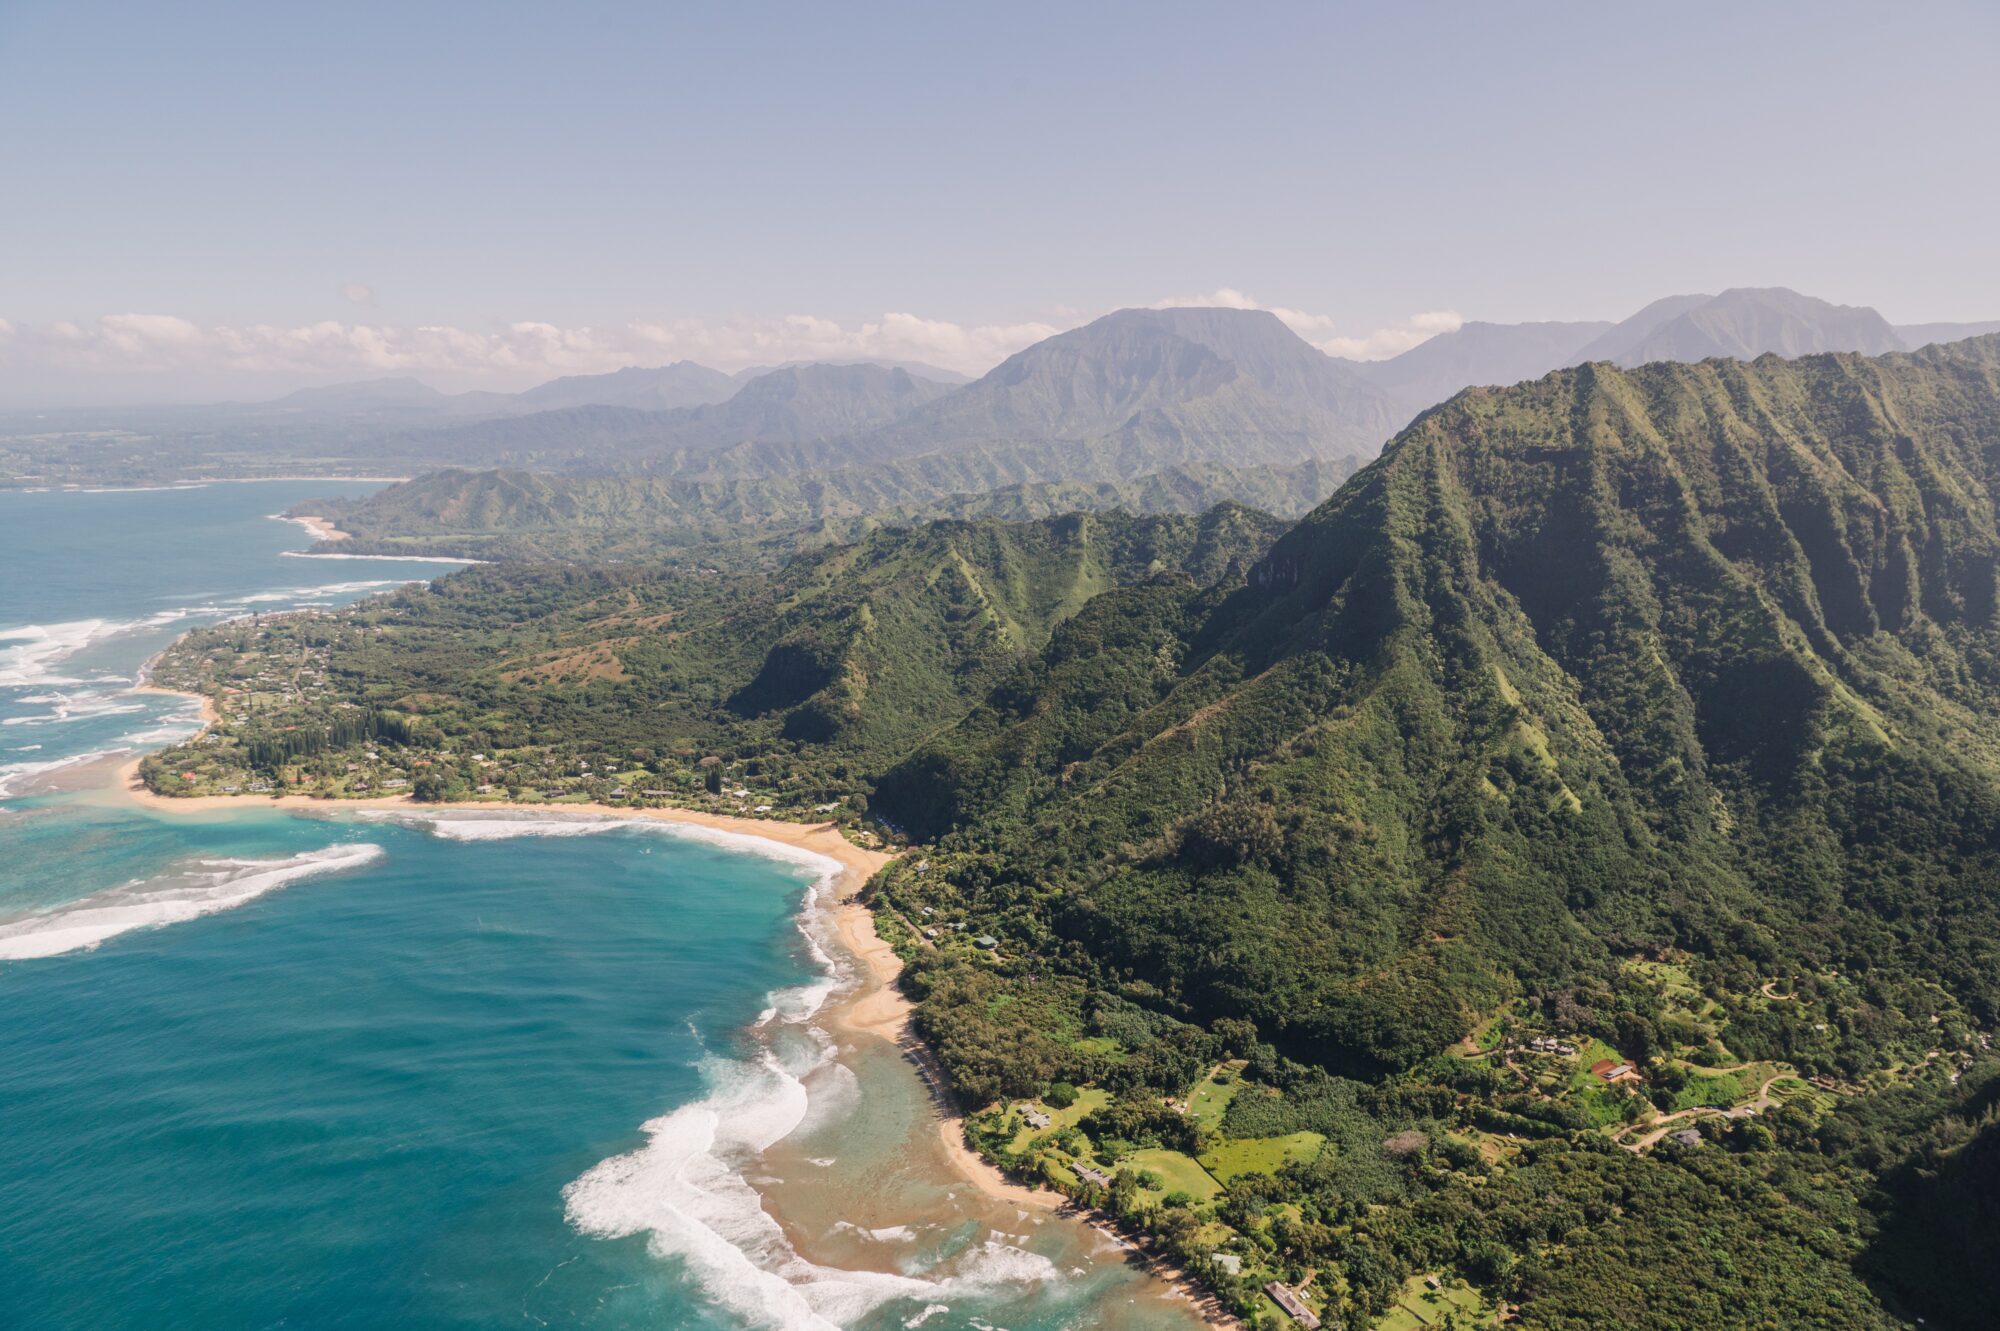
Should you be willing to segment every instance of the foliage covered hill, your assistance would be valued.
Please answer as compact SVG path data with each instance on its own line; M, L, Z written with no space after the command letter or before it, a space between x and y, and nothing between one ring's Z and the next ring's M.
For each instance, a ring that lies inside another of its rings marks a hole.
M1573 361L1608 360L1627 367L1659 361L1694 362L1715 357L1751 359L1767 353L1790 357L1827 352L1852 352L1875 355L1906 349L1904 338L1873 308L1838 305L1783 288L1735 288L1714 296L1674 296L1653 303L1582 349Z
M902 370L870 364L802 364L770 370L736 386L726 399L667 410L650 410L630 405L581 402L415 434L384 437L374 447L390 456L424 458L435 463L536 465L554 468L610 469L652 467L699 474L707 455L739 444L814 445L847 438L901 417L953 389ZM800 469L781 447L761 455L757 475ZM821 450L803 455L816 464L843 454Z
M1390 399L1351 367L1317 351L1268 312L1220 309L1122 310L1018 352L979 380L908 417L856 441L857 450L870 457L900 456L1022 441L1115 441L1150 458L1150 468L1201 462L1281 464L1372 452L1401 423Z
M851 540L879 526L907 526L938 517L1031 520L1072 512L1199 513L1225 501L1297 518L1333 491L1356 465L1351 458L1278 467L1189 466L1124 479L1098 479L1086 458L1041 455L1056 450L1019 449L779 477L690 479L451 469L416 478L357 500L316 500L302 508L328 518L354 538L340 549L374 552L442 553L484 559L631 560L690 554L712 563L760 559L774 551Z
M256 769L305 752L284 738L322 730L345 710L394 715L460 753L512 754L523 784L550 794L549 777L581 760L650 762L680 780L703 755L762 760L792 796L846 793L975 704L1007 669L1045 644L1054 627L1103 591L1129 583L1237 580L1283 528L1276 518L1232 505L1197 516L1070 515L1027 523L945 521L872 533L858 542L797 557L774 574L563 569L521 565L477 567L346 614L287 622L274 629L238 624L192 635L170 652L155 674L217 696L227 689L267 694L278 677L324 681L315 695L270 702L223 733L229 744L198 756ZM148 769L166 774L189 757L177 749ZM453 770L448 782L463 787L484 780L475 769ZM327 755L367 738L349 727Z
M662 367L629 367L607 374L564 376L519 393L509 405L512 410L525 413L580 406L605 405L652 411L672 410L725 401L743 386L732 376L685 359Z
M2000 337L1907 355L1571 369L1509 390L1473 390L1417 420L1382 456L1289 532L1254 514L930 524L797 559L775 574L486 566L347 611L203 629L168 654L157 677L223 701L219 730L143 766L157 790L412 788L423 798L674 800L793 815L865 806L931 842L875 882L877 923L905 959L920 1031L968 1102L976 1145L1145 1229L1249 1318L1272 1318L1263 1281L1307 1282L1311 1306L1354 1327L1426 1301L1568 1331L1619 1319L1644 1328L1978 1326L1988 1305L2000 990L2000 624Z
M1136 588L1095 602L969 720L884 780L876 803L920 834L1001 852L1012 882L1046 882L1021 926L1077 945L1103 979L1142 974L1171 1009L1203 1018L1246 1017L1297 1054L1340 1067L1399 1067L1442 1047L1509 992L1572 984L1622 952L1671 946L1768 965L1870 970L1886 1005L1911 1006L1933 981L1985 1023L2000 1015L2000 698L1996 698L1994 469L2000 468L2000 338L1902 356L1574 370L1504 392L1474 391L1433 412L1283 540L1239 589ZM1843 1032L1771 1032L1772 1051L1839 1064Z
M1614 327L1606 321L1504 324L1470 321L1452 331L1439 334L1388 360L1357 364L1360 373L1394 397L1407 419L1472 385L1506 385L1541 376L1571 361L1584 346Z

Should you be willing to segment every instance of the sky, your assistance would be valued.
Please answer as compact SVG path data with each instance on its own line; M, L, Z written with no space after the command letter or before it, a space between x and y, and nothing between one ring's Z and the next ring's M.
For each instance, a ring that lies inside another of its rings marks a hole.
M2000 114L2000 7L1989 3L1477 4L508 4L164 5L0 0L0 401L181 400L278 392L299 384L410 373L442 387L520 387L554 375L692 358L726 369L796 358L895 357L977 373L1033 340L1121 306L1177 301L1266 305L1331 353L1379 358L1468 319L1620 318L1662 294L1777 284L1907 321L2000 319L2000 179L1990 133Z

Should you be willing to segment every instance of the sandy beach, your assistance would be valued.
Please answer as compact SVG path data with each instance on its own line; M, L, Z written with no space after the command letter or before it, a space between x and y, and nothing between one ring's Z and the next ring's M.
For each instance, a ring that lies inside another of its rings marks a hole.
M282 519L305 527L318 541L336 542L350 538L350 534L335 527L326 519L309 515L286 515Z
M480 801L420 805L406 795L333 800L304 796L161 796L146 788L139 776L140 757L122 762L114 780L120 794L153 810L171 814L197 814L229 809L276 808L325 813L371 809L474 810L658 819L764 839L826 855L844 866L830 914L836 938L857 963L857 985L827 1008L826 1023L840 1033L882 1039L902 1048L940 1100L939 1138L965 1179L996 1199L1045 1210L1057 1209L1067 1200L1051 1189L1026 1187L1009 1179L965 1144L960 1118L945 1099L943 1075L930 1053L910 1030L912 1006L897 984L903 964L891 946L876 932L872 913L862 898L867 881L895 856L853 845L833 823L803 824L677 808L633 808L591 803L533 804ZM145 686L156 694L174 691Z
M1061 1213L1093 1226L1186 1300L1207 1325L1228 1328L1241 1326L1200 1283L1121 1234L1108 1218L1076 1206L1056 1190L1016 1182L978 1155L965 1141L961 1114L947 1090L943 1070L912 1028L913 1006L898 985L903 964L891 945L879 935L864 893L869 882L895 855L854 845L834 823L805 824L679 808L633 808L594 803L536 804L477 801L419 804L407 795L333 800L299 795L166 797L147 790L139 776L140 756L121 763L112 781L115 795L169 816L269 807L326 814L371 809L502 811L659 820L763 839L826 856L843 866L827 913L836 941L855 963L855 982L826 1006L820 1017L828 1029L843 1039L881 1040L895 1046L926 1084L937 1112L937 1141L953 1172L989 1199L1034 1212ZM217 719L213 704L206 698L142 683L140 691L199 699L205 723Z

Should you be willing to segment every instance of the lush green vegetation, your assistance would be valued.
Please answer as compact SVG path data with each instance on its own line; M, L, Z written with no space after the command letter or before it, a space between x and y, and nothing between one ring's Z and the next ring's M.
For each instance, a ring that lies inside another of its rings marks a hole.
M149 759L144 770L157 789L179 795L276 788L345 796L411 789L429 798L719 799L734 807L865 809L869 775L967 712L1006 670L1044 643L1054 626L1105 590L1130 582L1189 584L1240 574L1280 529L1269 516L1225 506L1202 516L1072 516L1025 524L947 522L879 532L854 545L815 552L770 575L642 568L480 567L343 612L240 621L187 637L154 670L157 681L214 697L226 721L194 743Z
M340 550L458 555L477 559L666 560L733 567L777 562L792 552L860 538L872 531L937 518L1033 521L1075 512L1200 513L1227 501L1295 518L1326 497L1357 465L1352 458L1263 467L1200 463L1118 479L1094 479L1107 469L1085 466L1078 447L1028 447L778 477L699 479L449 470L436 472L353 501L323 500L303 506L351 535Z
M783 808L834 801L925 847L884 872L874 893L917 1005L916 1025L969 1105L972 1139L1005 1166L1109 1208L1207 1276L1245 1316L1277 1318L1260 1287L1279 1278L1348 1324L1428 1315L1578 1329L1615 1319L1646 1327L1979 1325L1991 1302L2000 930L2000 338L1906 355L1578 369L1438 407L1266 552L1269 524L1249 513L932 525L798 558L774 574L479 568L351 613L230 627L191 639L168 669L222 700L232 719L207 742L148 768L157 785L340 783L369 747L450 794L474 751L502 769L490 793L728 792Z

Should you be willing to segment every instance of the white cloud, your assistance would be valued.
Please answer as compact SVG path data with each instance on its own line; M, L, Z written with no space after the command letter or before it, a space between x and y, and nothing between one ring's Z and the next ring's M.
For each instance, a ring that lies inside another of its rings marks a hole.
M523 387L558 375L598 373L688 359L726 370L796 360L884 359L924 362L970 374L981 373L1020 349L1095 317L1087 311L1064 309L1038 321L965 325L898 310L852 324L814 315L642 321L598 327L519 321L483 330L446 325L402 325L334 320L298 325L201 325L175 315L127 313L38 325L0 323L0 389L31 390L47 375L62 374L72 383L173 379L194 393L222 385L233 391L389 375L417 375L451 386ZM1366 359L1391 356L1464 322L1452 311L1419 313L1386 328L1346 334L1330 316L1261 303L1237 289L1223 288L1205 294L1155 302L1153 306L1196 305L1269 310L1305 339L1331 354ZM373 299L369 287L347 282L341 293Z
M1454 331L1464 323L1463 317L1449 310L1415 314L1395 324L1357 335L1341 333L1333 317L1291 308L1267 305L1234 288L1219 288L1204 295L1170 298L1154 302L1150 308L1197 306L1268 310L1291 328L1299 336L1330 355L1363 360L1385 359L1407 350L1440 333Z
M560 374L593 373L689 358L724 369L793 360L868 358L921 361L976 374L1023 347L1062 330L1041 322L969 326L894 311L871 321L848 325L811 315L631 323L608 327L566 327L524 320L486 331L442 325L405 326L329 321L287 327L270 325L202 326L176 316L131 313L12 329L13 337L0 337L0 370L43 367L91 373L186 371L281 378L434 373L461 379L522 383Z
M350 281L340 284L339 292L344 299L357 306L372 307L375 303L374 293L371 287L362 283Z

